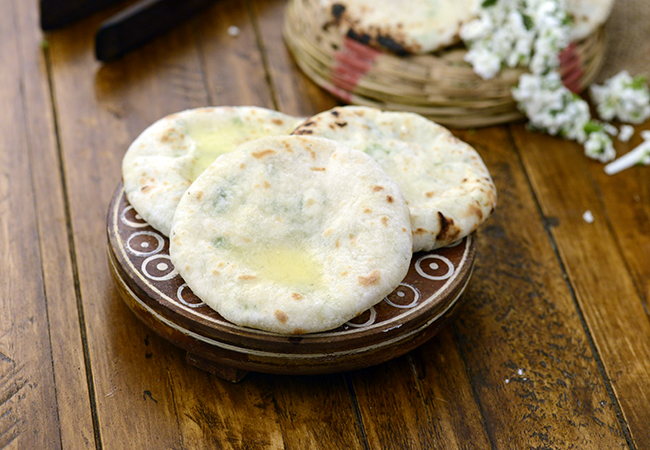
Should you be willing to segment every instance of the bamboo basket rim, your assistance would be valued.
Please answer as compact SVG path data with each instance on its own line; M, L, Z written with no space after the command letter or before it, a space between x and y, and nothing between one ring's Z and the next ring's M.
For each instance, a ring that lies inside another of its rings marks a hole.
M518 110L510 90L526 70L521 68L506 68L497 76L489 80L481 79L463 59L467 51L461 44L430 54L400 56L373 48L323 26L319 19L317 0L290 0L286 8L282 32L285 42L297 65L312 81L344 102L390 110L417 112L445 126L463 128L496 125L523 119L524 115ZM601 26L584 39L568 46L561 71L565 84L579 94L595 79L604 61L606 41L604 28Z

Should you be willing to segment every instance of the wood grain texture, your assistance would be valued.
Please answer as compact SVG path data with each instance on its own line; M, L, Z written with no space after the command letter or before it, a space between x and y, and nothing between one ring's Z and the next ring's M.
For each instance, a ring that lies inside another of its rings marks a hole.
M0 271L2 278L0 285L0 398L0 448L57 448L61 446L60 423L58 417L56 392L45 295L35 193L30 166L30 152L28 136L26 101L21 79L22 61L20 31L16 22L19 13L11 2L0 16L0 57L3 67L0 71L0 100L5 112L0 123L0 255Z
M263 54L258 47L258 38L255 26L255 20L250 14L245 2L238 0L219 0L196 23L197 30L201 38L199 42L199 50L210 103L214 105L250 105L276 109L272 93L266 80L266 71ZM229 32L230 27L236 27L236 33Z
M241 398L239 386L224 384L228 394L237 396L240 409L226 407L218 401L210 401L204 394L209 391L214 400L214 379L187 365L183 354L149 332L130 312L118 297L109 275L105 250L105 228L102 224L108 202L121 176L121 159L131 140L150 123L166 114L187 108L207 104L209 100L192 24L186 24L113 64L101 66L92 59L92 33L98 22L90 20L50 35L53 81L65 175L68 181L70 210L83 305L86 312L86 327L94 384L100 438L103 448L121 448L127 441L132 448L211 448L228 432L232 433L232 448L238 448L236 435L244 442L248 437L248 423L238 429L232 425L249 415L243 413L262 401L253 397L261 388L253 387L251 396ZM265 442L278 442L278 428L270 425L261 429L256 435ZM265 85L265 77L260 77L259 84ZM221 426L213 430L212 423Z
M480 406L477 402L467 373L468 369L455 337L454 326L450 326L429 342L412 353L419 389L426 405L432 431L437 444L435 448L468 450L476 448L489 448L490 444Z
M646 219L650 214L650 204L627 200L628 212L623 212L624 206L613 206L611 194L607 194L610 210L604 211L601 195L612 188L616 182L613 177L605 177L599 174L599 183L594 180L591 172L602 171L602 164L585 159L581 146L571 142L555 140L551 145L548 137L541 136L527 143L522 158L529 172L544 215L554 219L549 231L555 240L575 293L577 302L594 339L596 348L619 400L622 411L627 420L633 440L639 445L650 442L650 412L647 407L650 397L647 389L650 370L650 348L637 337L650 335L650 319L643 299L610 223L621 220L617 213L637 215L639 219L634 227L634 221L626 223L641 232L649 228ZM634 245L638 251L648 244L648 239L638 235L639 240L625 241L629 252ZM515 136L518 142L523 143L526 130L515 128ZM592 211L595 221L588 224L582 216L586 210ZM564 164L542 164L549 160L562 160ZM625 176L636 177L633 169ZM639 267L633 258L630 264Z
M84 354L82 330L80 320L84 313L79 313L68 235L65 195L60 166L54 114L51 101L47 70L47 39L38 30L38 15L34 4L30 2L17 2L16 7L16 25L21 32L17 33L20 55L20 75L23 81L26 135L35 192L34 199L37 210L40 247L47 305L47 312L54 373L55 380L66 380L56 386L57 404L62 448L95 448L91 406Z
M281 30L286 1L282 0L248 0L259 35L260 45L264 52L268 74L277 109L285 113L300 116L311 116L336 106L337 102L335 98L321 89L305 76L297 67L284 43Z
M357 420L354 402L350 396L344 374L325 375L300 377L284 376L274 376L270 377L274 401L283 431L286 450L344 448L355 450L361 450L366 448L362 431Z
M252 372L235 385L187 364L186 353L154 334L124 305L110 276L106 252L106 213L121 174L121 160L130 142L149 124L170 113L197 106L255 104L297 115L310 115L337 105L337 101L312 83L296 68L280 36L285 0L220 0L196 17L114 63L102 65L94 61L92 43L98 24L124 4L44 36L38 30L37 1L5 0L0 18L0 98L4 113L0 125L0 383L0 448L19 449L331 449L419 448L426 449L650 449L650 349L650 263L650 168L636 167L610 178L598 163L585 158L579 145L527 131L522 124L476 130L455 130L455 134L478 149L494 177L499 194L498 210L479 231L477 263L461 309L451 326L409 354L365 370L321 376L266 375ZM617 0L609 37L612 51L603 73L614 74L629 63L632 72L650 72L650 60L636 51L645 43L650 9L641 0ZM638 132L629 144L616 143L620 154L640 143ZM596 220L589 225L581 217L589 209ZM231 24L240 28L237 37L227 33ZM650 129L650 121L636 129Z
M368 369L352 372L350 376L364 429L370 448L397 448L420 449L435 448L436 442L431 425L431 420L421 394L410 357L407 355Z
M564 280L553 245L543 224L547 219L541 215L529 182L506 130L489 128L472 133L464 133L460 136L479 150L493 174L499 195L499 205L496 213L481 231L475 279L466 292L470 299L456 323L461 350L469 368L470 380L481 408L493 448L541 447L558 448L621 448L627 445L607 383L602 377L598 362L569 287ZM525 140L517 141L524 159L534 144L530 137ZM549 165L540 160L536 166L525 166L531 171ZM546 153L544 161L551 161Z

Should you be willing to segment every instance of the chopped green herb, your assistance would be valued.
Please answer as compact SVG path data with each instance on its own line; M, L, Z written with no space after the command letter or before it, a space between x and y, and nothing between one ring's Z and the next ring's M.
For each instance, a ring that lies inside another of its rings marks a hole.
M227 242L226 238L222 236L215 237L211 242L214 248L224 248Z

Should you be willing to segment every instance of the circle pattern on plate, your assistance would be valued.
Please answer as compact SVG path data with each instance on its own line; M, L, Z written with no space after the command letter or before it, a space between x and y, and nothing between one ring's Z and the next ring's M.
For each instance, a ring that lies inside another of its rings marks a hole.
M123 188L117 194L112 224L117 237L117 249L122 258L136 275L136 285L150 289L150 296L166 306L182 311L186 315L221 326L240 328L224 319L215 311L203 303L191 290L173 266L169 256L169 242L168 238L144 222L127 201ZM450 246L432 251L414 254L407 276L394 291L376 305L335 330L315 334L321 336L333 333L340 334L352 333L387 325L417 311L421 307L427 305L455 279L461 266L465 263L473 236L469 236L458 241Z

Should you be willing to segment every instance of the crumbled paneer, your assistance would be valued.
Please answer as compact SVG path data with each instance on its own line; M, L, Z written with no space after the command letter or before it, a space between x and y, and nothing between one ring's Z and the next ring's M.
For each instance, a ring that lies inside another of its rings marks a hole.
M622 142L628 142L633 135L635 130L634 129L631 125L625 124L621 126L620 131L618 135L618 140Z
M622 125L620 132L613 125L592 119L587 102L564 86L559 71L559 53L568 46L572 22L566 8L566 0L482 0L477 18L461 27L460 36L468 49L465 59L482 78L489 79L499 74L503 67L527 67L531 73L521 75L518 85L511 90L519 109L528 117L531 128L583 144L585 155L602 162L610 162L616 155L611 136L618 136L619 140L627 142L635 131L628 125ZM606 121L616 119L628 123L640 123L650 117L650 90L645 77L639 76L633 77L625 70L600 85L592 85L590 92L600 117ZM650 164L650 130L643 144L629 154L606 167L607 173L614 173L635 164Z
M534 75L544 73L550 68L559 67L558 53L569 44L570 19L566 11L565 0L483 0L478 17L464 25L460 31L460 36L468 48L465 60L471 64L475 72L485 80L497 75L503 66L511 67L522 66L528 67Z
M593 159L596 159L602 162L607 162L613 160L616 156L616 150L614 149L612 141L608 134L604 131L599 131L590 132L587 139L584 143L585 155Z
M650 115L650 91L645 77L641 76L632 77L627 71L624 70L613 77L605 81L604 85L592 85L590 89L591 97L595 104L599 115L604 120L610 120L617 119L623 122L630 123L640 123L646 120Z
M520 78L519 83L512 91L513 98L517 101L520 109L526 114L534 128L544 132L580 142L584 142L587 138L585 127L591 119L588 104L564 86L558 72L551 72L546 75L523 74Z
M563 85L559 73L553 71L545 75L523 74L520 78L518 86L512 89L513 98L518 102L518 106L527 116L532 127L540 131L553 135L576 141L584 145L585 153L588 157L604 162L614 159L616 154L611 138L608 133L615 132L606 124L602 124L592 120L587 102L572 92Z

